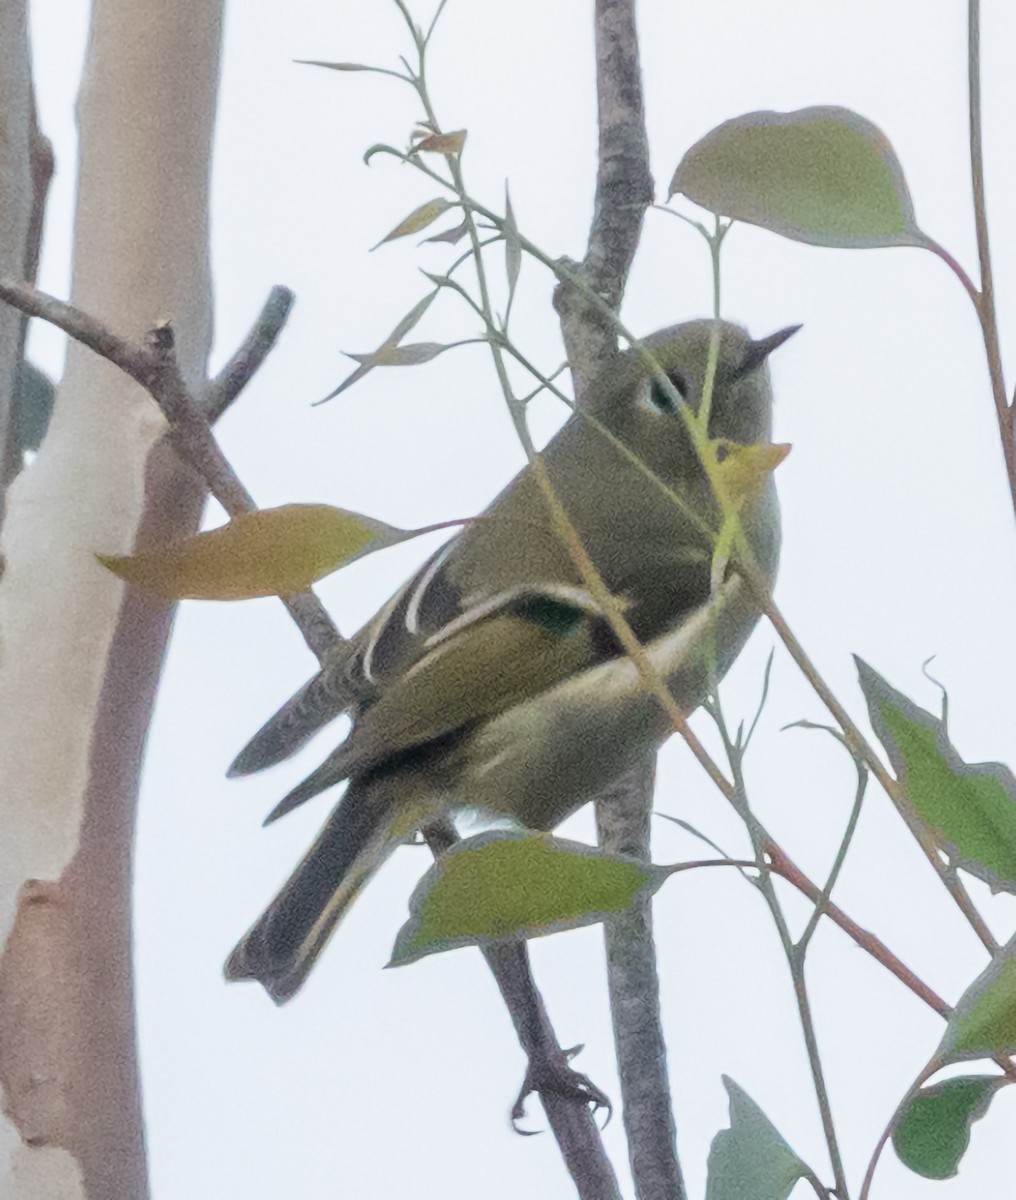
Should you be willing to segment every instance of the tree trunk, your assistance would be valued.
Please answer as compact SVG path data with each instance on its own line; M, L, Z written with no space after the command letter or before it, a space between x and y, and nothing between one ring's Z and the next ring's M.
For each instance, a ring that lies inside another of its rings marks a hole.
M95 560L94 553L121 553L195 528L204 490L161 441L165 420L138 386L83 348L72 343L49 430L34 463L13 483L0 544L7 566L0 584L0 774L6 785L0 797L0 939L7 938L0 964L0 1078L7 1121L0 1124L0 1193L5 1197L145 1197L147 1184L136 1050L130 946L131 856L138 780L145 735L172 614L168 604L125 591ZM181 367L189 383L202 381L211 337L211 294L208 258L208 172L219 65L221 1L195 0L151 7L125 0L96 0L79 103L80 154L72 301L123 335L135 337L164 317L175 325Z

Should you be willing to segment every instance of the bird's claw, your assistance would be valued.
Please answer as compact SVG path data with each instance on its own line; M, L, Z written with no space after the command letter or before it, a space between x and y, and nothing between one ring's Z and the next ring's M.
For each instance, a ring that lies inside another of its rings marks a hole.
M525 1117L525 1100L533 1093L543 1096L555 1095L593 1106L593 1115L603 1107L607 1114L603 1129L610 1122L614 1107L608 1096L585 1075L571 1067L570 1061L584 1048L580 1045L567 1050L560 1050L547 1057L537 1060L531 1060L521 1089L511 1111L511 1120L516 1132L523 1136L532 1136L541 1131L521 1129L517 1123Z

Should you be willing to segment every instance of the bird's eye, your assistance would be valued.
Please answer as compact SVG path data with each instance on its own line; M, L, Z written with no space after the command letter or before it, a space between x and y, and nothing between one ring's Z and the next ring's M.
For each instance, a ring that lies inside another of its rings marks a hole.
M721 463L726 460L730 453L730 445L724 441L722 441L717 444L715 451L715 455L717 463Z
M650 400L654 408L663 413L672 414L677 413L677 406L671 394L666 390L658 380L653 379L650 386ZM684 376L678 371L671 371L666 373L668 379L683 401L688 399L688 385Z

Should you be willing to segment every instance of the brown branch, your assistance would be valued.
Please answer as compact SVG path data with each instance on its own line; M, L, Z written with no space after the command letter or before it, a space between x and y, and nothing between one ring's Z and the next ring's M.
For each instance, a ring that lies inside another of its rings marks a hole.
M483 947L482 952L500 991L529 1064L529 1078L539 1081L541 1064L566 1064L567 1058L559 1043L532 973L525 941ZM540 1087L537 1081L535 1086L568 1169L583 1200L620 1200L620 1193L613 1168L606 1154L589 1102L579 1091L571 1094ZM433 823L423 833L436 858L460 839L449 819Z
M90 314L22 283L0 279L0 298L29 316L43 318L126 373L144 387L168 420L175 448L198 473L210 491L231 516L253 511L257 506L216 443L203 408L189 393L178 366L172 328L167 322L156 327L139 343L118 336ZM226 370L205 392L211 407L225 407L260 366L282 328L288 308L284 294L273 293L252 330ZM321 663L341 639L326 610L312 591L281 597L313 653Z
M659 981L653 935L651 897L645 897L604 925L610 1003L622 1091L623 1112L633 1178L637 1181L638 1197L679 1198L686 1194L676 1150L676 1131L661 1021ZM646 861L650 858L649 830L655 771L655 754L650 754L645 761L597 797L596 813L599 842L606 849L631 855Z
M607 313L618 311L638 243L645 212L652 201L653 185L649 167L634 0L595 0L595 34L599 147L594 215L582 264L561 264L580 284L561 282L553 295L580 408L589 382L617 346L616 326ZM659 984L653 943L651 902L645 901L605 926L609 991L631 1168L638 1200L682 1200L686 1193L678 1158L659 1000ZM655 760L653 753L619 781L612 781L596 801L599 841L605 850L630 854L647 862L651 858L649 830Z
M878 937L859 925L834 903L826 898L823 914L835 923L858 945L889 971L926 1004L942 1017L947 1018L951 1010L947 1002L922 980L893 953ZM819 903L824 897L823 889L801 871L777 843L766 835L763 846L772 871L786 880L814 903Z
M599 142L598 167L593 219L583 262L562 264L613 311L618 311L638 244L643 219L653 197L633 0L596 0L595 33ZM616 347L616 328L600 305L594 305L576 286L562 282L555 291L554 304L560 317L564 341L579 401L591 376Z

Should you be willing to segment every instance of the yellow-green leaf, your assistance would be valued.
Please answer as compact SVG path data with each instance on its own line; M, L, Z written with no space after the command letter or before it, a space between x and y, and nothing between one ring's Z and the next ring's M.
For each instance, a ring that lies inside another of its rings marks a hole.
M429 201L420 206L411 213L371 249L375 249L379 246L390 241L414 234L427 227L446 211L454 206L452 202L444 198L439 197Z
M97 556L100 562L123 579L173 599L234 600L299 592L324 576L366 554L415 536L418 531L405 531L364 515L321 504L292 504L242 515L219 528L169 543L158 552L134 556Z
M762 226L785 237L821 246L860 248L906 245L923 247L928 242L916 223L912 202L899 160L885 135L875 124L846 108L820 105L787 113L757 111L729 120L709 132L685 154L674 174L669 195L679 193L716 214Z
M420 882L410 901L410 917L397 935L390 965L403 965L424 956L462 946L538 936L595 923L629 907L643 890L654 891L668 875L666 871L628 858L607 855L585 845L548 836L498 831L482 834L459 843L441 857Z

